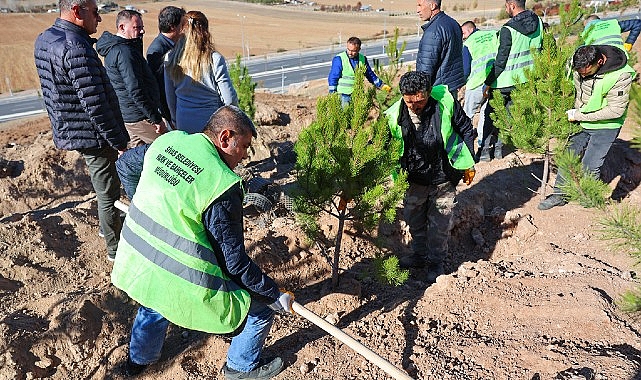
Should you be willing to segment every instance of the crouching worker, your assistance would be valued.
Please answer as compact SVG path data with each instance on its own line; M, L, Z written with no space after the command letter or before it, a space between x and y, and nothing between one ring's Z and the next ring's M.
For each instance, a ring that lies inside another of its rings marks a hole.
M456 201L456 186L462 178L467 185L471 184L474 177L474 160L472 155L474 140L477 135L469 119L458 102L450 93L447 86L439 85L432 87L429 75L424 72L411 71L402 76L399 83L402 98L385 112L388 117L392 137L401 141L403 151L399 166L407 171L409 186L404 198L404 218L409 227L412 238L411 248L414 254L400 258L399 264L403 267L428 267L426 281L432 283L444 272L443 263L448 250L448 242L452 225L452 214Z
M250 119L236 106L224 106L212 115L203 132L191 135L181 131L173 131L158 137L146 152L139 182L124 225L112 274L112 283L141 304L133 324L125 374L131 376L142 372L147 365L159 359L169 322L190 329L219 334L242 330L232 340L223 369L224 379L268 379L282 371L283 363L280 358L266 360L260 356L272 323L275 310L292 313L293 294L283 291L249 258L244 247L241 179L231 170L245 157L256 131ZM143 154L129 156L143 159ZM137 165L122 165L133 168Z

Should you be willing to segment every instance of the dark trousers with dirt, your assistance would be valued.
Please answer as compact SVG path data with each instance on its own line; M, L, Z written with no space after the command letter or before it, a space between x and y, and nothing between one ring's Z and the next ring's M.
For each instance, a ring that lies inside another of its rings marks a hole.
M448 250L448 243L452 226L452 215L456 200L456 188L448 182L443 184L426 186L410 183L404 199L404 219L408 226L412 237L411 247L413 252L412 256L400 262L407 267L421 267L428 266L427 282L434 282L437 276L443 273L443 262Z
M120 198L120 182L116 170L115 163L118 157L118 152L109 146L104 148L88 149L79 150L86 162L93 187L96 193L98 214L100 227L103 232L107 247L108 259L114 260L119 240L122 224L119 210L115 208L114 202Z

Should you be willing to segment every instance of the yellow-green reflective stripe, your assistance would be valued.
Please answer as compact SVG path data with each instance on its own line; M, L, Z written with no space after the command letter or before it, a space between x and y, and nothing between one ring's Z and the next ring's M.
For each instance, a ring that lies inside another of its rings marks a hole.
M509 59L516 59L521 57L531 55L531 51L529 49L527 50L516 53L510 54L508 58Z
M226 280L220 277L191 268L160 251L132 231L125 222L122 229L122 238L140 254L155 265L193 284L214 290L225 291L233 291L242 289L232 281ZM132 205L129 211L131 217L138 224L159 239L186 254L209 262L218 266L214 252L205 247L178 236L154 221Z
M607 35L609 36L604 36L590 42L591 45L599 45L603 44L602 42L610 41L609 42L609 44L613 44L623 46L623 42L620 35Z
M533 60L529 60L527 61L526 61L509 66L506 67L504 71L506 72L511 71L524 67L528 66L533 65Z

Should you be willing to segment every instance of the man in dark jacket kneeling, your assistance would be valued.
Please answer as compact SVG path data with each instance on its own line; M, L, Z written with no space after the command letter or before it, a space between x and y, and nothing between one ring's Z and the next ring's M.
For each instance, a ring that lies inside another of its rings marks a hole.
M471 122L459 104L444 85L431 86L429 75L424 72L413 71L405 74L401 77L399 85L402 98L388 109L385 113L389 118L389 124L392 137L402 141L402 155L399 166L408 173L409 186L404 201L404 218L409 227L412 238L412 255L401 258L400 263L401 267L428 267L427 282L433 283L439 275L444 273L443 262L447 253L451 226L452 211L456 203L456 186L462 178L467 185L471 184L475 173L474 169L473 146L476 133Z

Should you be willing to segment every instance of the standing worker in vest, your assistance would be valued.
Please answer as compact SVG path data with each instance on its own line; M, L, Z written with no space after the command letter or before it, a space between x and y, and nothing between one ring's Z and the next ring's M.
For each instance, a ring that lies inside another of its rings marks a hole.
M284 291L251 260L244 248L241 179L232 170L245 157L256 131L250 119L236 106L223 106L213 114L202 133L189 134L183 131L172 131L156 139L146 153L136 192L145 193L141 198L134 196L125 223L111 277L113 284L141 304L133 324L127 364L125 368L126 375L136 375L159 358L169 322L191 329L218 334L242 331L232 339L222 371L225 379L268 379L280 373L284 365L279 357L269 360L260 357L276 310L292 313L293 294ZM140 159L143 155L128 156Z
M498 46L498 39L495 31L479 31L473 21L467 21L461 25L464 43L463 44L463 65L464 75L466 79L464 103L463 108L467 116L472 120L474 116L477 112L486 110L484 104L488 101L483 95L485 86L484 83L495 59ZM480 116L477 127L477 134L482 137L484 119ZM478 143L480 147L483 141L479 139Z
M524 73L526 68L533 68L534 62L531 53L533 49L539 52L542 48L543 25L539 17L533 12L525 9L525 0L506 0L505 5L507 14L512 18L500 29L498 38L499 42L496 58L484 83L492 90L499 90L504 100L504 104L508 110L512 103L511 98L511 92L517 84L525 83L527 80ZM493 156L496 160L503 158L502 143L498 136L498 131L489 116L493 113L493 109L488 102L484 115L483 145L480 150L479 161L491 161L490 151L492 144L494 148ZM491 97L491 92L487 91L486 97Z
M439 275L444 274L444 260L448 250L448 243L452 225L451 221L453 209L456 203L456 186L462 178L466 184L470 185L474 177L474 160L472 155L476 134L470 120L445 85L431 86L430 77L427 72L409 71L402 76L399 83L402 98L391 106L385 113L388 117L392 137L401 141L402 151L400 167L408 173L409 187L404 198L404 218L409 227L412 238L412 254L401 258L399 263L401 267L427 268L426 282L434 283Z
M585 28L581 35L584 40L586 45L609 45L617 47L627 52L631 51L633 45L641 33L641 20L637 19L623 20L619 21L615 19L606 20L602 20L596 15L589 15L584 22ZM624 41L620 35L625 32L630 32L624 43Z
M567 111L569 121L579 122L583 129L571 137L569 150L582 157L582 162L584 169L599 178L601 167L612 144L617 137L626 117L629 100L629 92L636 73L627 63L627 58L624 50L608 45L586 45L578 48L573 57L572 64L574 71L574 82L576 91L574 109ZM565 181L562 175L558 172L553 193L538 205L539 210L545 210L567 203L562 194L561 187Z
M351 100L351 96L354 87L355 71L357 65L365 65L366 68L365 75L368 81L378 88L387 92L391 92L391 87L378 78L371 68L366 57L360 53L361 47L361 40L357 37L350 37L347 42L347 50L338 54L333 58L331 68L328 77L329 93L333 93L338 92L341 96L342 104L344 108Z

